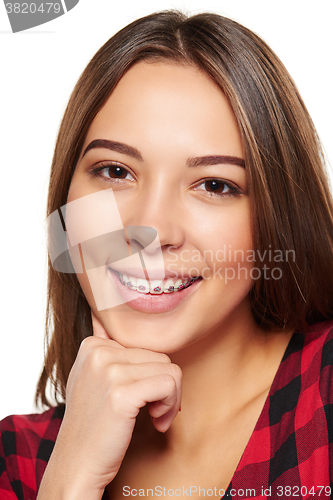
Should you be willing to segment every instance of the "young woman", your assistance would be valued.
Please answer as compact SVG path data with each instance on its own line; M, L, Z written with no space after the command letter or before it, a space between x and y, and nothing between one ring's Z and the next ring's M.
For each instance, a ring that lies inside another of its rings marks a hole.
M204 496L244 498L328 498L331 492L332 403L330 393L333 360L332 205L320 147L313 124L291 78L279 60L260 38L235 22L211 13L189 17L174 11L154 14L133 22L108 41L93 58L74 89L59 132L50 179L48 215L58 214L66 226L74 274L51 258L49 275L48 344L45 365L37 390L37 400L51 408L40 415L7 417L1 424L0 490L5 499L117 499L127 496ZM46 387L51 380L58 405L53 408L46 395ZM119 301L108 302L110 289ZM163 273L156 264L162 255Z

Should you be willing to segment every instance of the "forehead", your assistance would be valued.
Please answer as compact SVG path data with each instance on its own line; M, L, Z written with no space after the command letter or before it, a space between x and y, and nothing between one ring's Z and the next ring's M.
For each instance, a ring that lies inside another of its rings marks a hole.
M228 149L228 143L238 142L236 152L234 148L228 153L242 155L237 122L230 104L217 84L202 71L194 66L163 62L141 62L136 64L123 76L106 102L93 121L88 132L87 143L96 138L110 138L121 141L126 139L134 145L143 138L152 142L161 140L161 135L166 139L175 143L191 138L191 142L195 141L204 142L212 147L216 147L217 142Z

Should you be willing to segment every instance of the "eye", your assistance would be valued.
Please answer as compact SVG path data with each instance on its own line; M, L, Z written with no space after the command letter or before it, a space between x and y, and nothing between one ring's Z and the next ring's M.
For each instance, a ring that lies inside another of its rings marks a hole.
M201 183L197 185L195 189L201 191L206 191L211 196L226 196L233 195L241 193L240 189L236 186L228 182L221 179L217 179L213 178L214 179L206 179Z
M95 177L99 177L103 180L107 182L116 182L119 180L128 180L133 181L134 179L133 175L123 166L116 163L110 163L106 164L102 164L97 167L93 167L89 173Z

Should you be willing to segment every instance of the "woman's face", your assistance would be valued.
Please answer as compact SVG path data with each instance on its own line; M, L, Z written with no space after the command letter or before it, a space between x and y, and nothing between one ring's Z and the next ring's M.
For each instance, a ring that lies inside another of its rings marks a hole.
M77 274L82 288L92 309L111 337L126 347L141 347L170 354L209 335L222 334L227 325L240 323L243 327L252 321L248 298L248 293L252 285L250 274L252 264L245 258L252 249L251 219L243 152L240 135L234 114L227 100L216 84L197 68L162 62L140 62L132 67L121 80L90 126L69 190L68 203L90 194L101 192L102 197L113 193L125 231L121 232L124 244L130 243L129 254L145 247L152 233L142 227L151 227L157 231L160 246L155 243L149 247L149 256L159 262L162 256L166 277L162 284L171 293L151 294L142 292L148 281L135 282L143 287L141 293L120 282L115 271L122 272L125 282L144 278L138 253L139 266L128 270L126 260L114 262L106 253L103 272L99 279L112 285L124 299L124 304L99 311L95 291L91 287L86 273ZM183 290L172 291L172 286L184 285L193 276L200 277ZM113 218L101 200L100 219ZM87 216L79 221L80 231L84 233Z

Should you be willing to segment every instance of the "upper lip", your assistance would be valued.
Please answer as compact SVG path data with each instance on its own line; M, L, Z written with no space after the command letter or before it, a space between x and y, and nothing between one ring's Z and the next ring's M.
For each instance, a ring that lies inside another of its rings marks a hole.
M188 275L181 271L164 269L154 270L149 270L148 274L146 268L144 268L144 273L142 269L134 268L127 268L122 269L117 267L108 266L113 270L125 275L129 277L129 276L133 277L137 279L146 279L145 272L150 280L156 280L171 279L175 280L180 279L188 279L196 277Z

